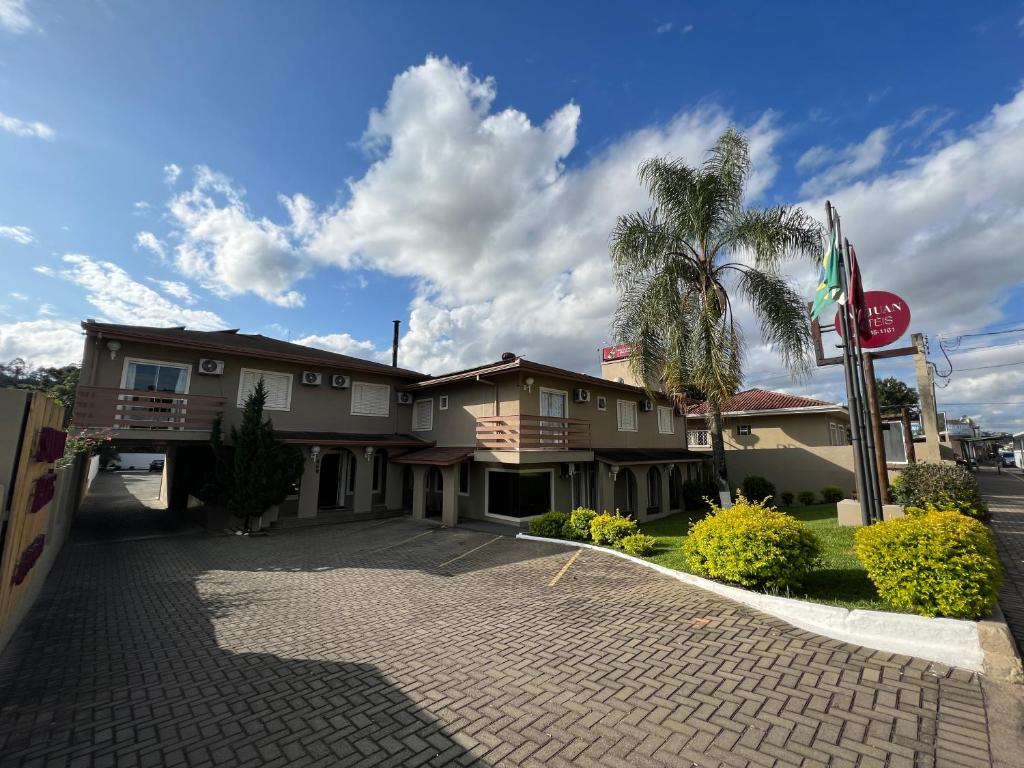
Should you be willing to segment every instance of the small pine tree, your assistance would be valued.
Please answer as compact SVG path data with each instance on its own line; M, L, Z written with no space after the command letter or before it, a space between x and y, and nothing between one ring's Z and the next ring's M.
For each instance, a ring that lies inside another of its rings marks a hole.
M234 451L227 507L230 511L244 519L244 531L249 532L252 519L261 516L267 509L282 502L301 474L303 461L301 453L296 447L284 444L274 437L272 421L263 417L267 393L264 383L261 378L245 400L240 427L230 429Z

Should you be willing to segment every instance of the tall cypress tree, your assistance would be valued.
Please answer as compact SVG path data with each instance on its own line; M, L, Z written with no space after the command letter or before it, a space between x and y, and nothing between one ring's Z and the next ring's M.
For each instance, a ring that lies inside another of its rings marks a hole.
M272 421L263 416L267 393L262 377L246 399L243 407L241 424L238 428L232 427L231 434L234 451L228 508L234 514L244 519L244 530L249 533L252 519L260 517L267 509L281 503L301 474L303 458L300 451L294 446L286 445L274 437Z

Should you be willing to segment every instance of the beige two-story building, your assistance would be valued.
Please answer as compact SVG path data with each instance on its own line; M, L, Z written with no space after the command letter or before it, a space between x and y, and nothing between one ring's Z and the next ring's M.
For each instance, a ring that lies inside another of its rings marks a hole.
M681 482L699 476L707 456L686 449L686 415L660 396L649 397L642 388L537 363L510 353L493 364L433 377L409 370L234 330L213 331L116 325L87 321L85 351L74 420L77 427L111 430L121 450L152 444L166 451L165 486L169 504L181 507L198 492L210 465L209 440L214 419L220 415L226 431L238 423L245 398L261 378L268 391L266 411L280 440L300 446L306 461L295 495L277 511L281 517L311 518L331 512L363 514L409 511L416 517L438 516L448 525L472 517L517 525L545 511L584 505L631 514L642 520L683 509Z

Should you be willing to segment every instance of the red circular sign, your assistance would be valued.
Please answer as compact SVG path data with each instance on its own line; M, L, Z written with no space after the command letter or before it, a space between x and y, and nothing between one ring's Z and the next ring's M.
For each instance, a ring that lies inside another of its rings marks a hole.
M877 348L886 346L898 340L909 329L911 314L907 303L898 295L885 291L865 291L864 296L867 317L866 322L870 329L871 340L862 340L862 348ZM835 327L837 333L842 334L841 328L840 313L836 312Z

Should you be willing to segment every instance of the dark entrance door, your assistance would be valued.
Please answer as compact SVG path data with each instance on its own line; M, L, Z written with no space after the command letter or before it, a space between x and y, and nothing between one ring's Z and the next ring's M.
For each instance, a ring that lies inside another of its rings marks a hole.
M411 467L405 466L403 470L402 489L403 487L402 500L403 509L412 510L414 491L414 487L413 472Z
M425 504L425 512L427 516L440 516L442 513L443 489L442 473L437 467L431 467L428 471L426 476L425 491L426 495Z
M322 456L319 476L318 497L318 507L332 507L337 506L338 502L339 475L340 469L340 453L329 453Z

